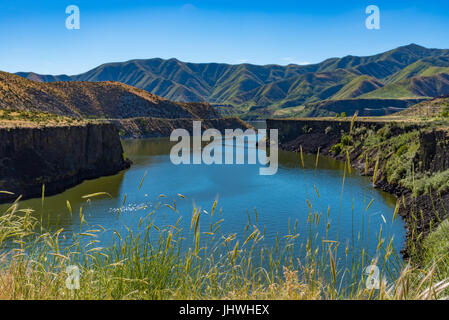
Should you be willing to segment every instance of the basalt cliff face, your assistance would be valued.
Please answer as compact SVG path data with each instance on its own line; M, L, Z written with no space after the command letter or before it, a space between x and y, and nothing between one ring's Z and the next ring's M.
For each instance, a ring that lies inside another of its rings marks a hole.
M106 123L102 124L86 123L87 124L43 127L0 128L0 190L15 193L13 194L0 193L0 202L7 202L12 201L21 195L25 198L40 196L42 192L42 186L45 185L45 195L51 195L61 192L85 180L107 175L112 175L130 166L130 161L125 159L117 128L112 124Z
M280 147L285 150L290 151L299 151L300 145L305 153L317 153L319 149L321 154L326 154L331 155L331 147L339 142L342 136L345 132L349 132L351 125L350 119L340 121L321 118L306 118L302 119L267 119L267 129L278 129ZM385 122L367 121L357 121L356 126L364 126L377 131L385 125Z
M225 129L240 129L244 130L252 128L249 124L238 118L233 117L229 118L209 119L193 119L189 118L185 119L171 119L149 118L135 118L111 120L118 127L122 138L140 138L163 137L169 137L174 129L184 129L192 134L194 121L200 121L202 131L213 128L218 130L224 134Z

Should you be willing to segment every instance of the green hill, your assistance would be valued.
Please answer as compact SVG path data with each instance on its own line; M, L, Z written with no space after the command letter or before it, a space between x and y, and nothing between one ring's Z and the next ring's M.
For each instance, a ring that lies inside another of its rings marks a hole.
M332 99L348 99L355 98L372 91L382 88L384 84L373 77L365 75L355 78L341 89L334 95L333 94Z
M423 77L436 75L440 73L449 73L449 56L443 56L439 57L433 58L428 58L422 59L408 66L402 70L395 74L385 80L386 83L393 83L419 76Z
M449 73L440 73L432 76L424 76L414 77L387 85L381 88L361 96L360 98L406 98L429 97L435 97L447 94L449 93Z

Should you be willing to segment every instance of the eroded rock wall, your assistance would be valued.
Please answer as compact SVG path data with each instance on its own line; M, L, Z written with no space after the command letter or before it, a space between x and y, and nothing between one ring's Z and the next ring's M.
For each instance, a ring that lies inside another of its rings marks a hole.
M225 129L240 129L245 130L252 127L239 118L228 118L206 119L201 120L199 119L171 119L151 118L147 118L137 118L114 120L111 121L119 128L121 136L124 138L138 138L161 137L169 137L174 129L185 129L191 134L193 130L193 121L201 121L202 131L212 128L216 129L223 133Z
M13 200L21 195L25 198L40 196L42 192L42 185L45 184L45 194L49 195L61 192L85 180L114 174L130 166L129 160L125 159L117 128L112 124L106 123L102 124L88 124L73 126L65 126L34 128L6 128L0 129L0 190L11 192L15 195L0 194L0 202L5 202Z

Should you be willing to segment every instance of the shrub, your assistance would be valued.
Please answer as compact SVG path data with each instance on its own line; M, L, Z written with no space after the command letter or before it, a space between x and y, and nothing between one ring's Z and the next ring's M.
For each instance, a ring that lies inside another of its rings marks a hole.
M383 141L390 138L392 136L391 127L388 125L378 130L377 134L379 138Z
M448 107L447 105L443 107L443 110L441 114L442 117L447 118L449 117L449 105Z
M340 154L343 148L342 149L342 145L343 144L339 143L337 144L333 146L332 145L331 151L336 154Z
M348 135L346 135L342 137L341 141L342 145L347 146L349 146L353 144L353 140L352 136Z

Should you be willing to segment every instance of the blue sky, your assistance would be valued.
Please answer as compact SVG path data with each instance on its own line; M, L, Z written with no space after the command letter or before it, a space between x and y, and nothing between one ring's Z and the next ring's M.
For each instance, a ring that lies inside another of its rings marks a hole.
M414 43L433 48L449 48L449 1L434 0L416 1L371 0L367 1L344 0L340 1L292 1L280 0L272 1L196 0L174 1L130 0L126 1L110 0L59 0L55 1L39 0L0 0L0 70L11 72L30 71L47 74L79 74L106 62L124 61L137 58L174 58L189 62L221 62L235 64L245 62L259 64L316 63L328 58L349 55L369 55L379 53L403 45ZM65 26L66 15L65 10L68 5L78 5L81 16L81 30L67 30ZM378 5L381 13L381 30L368 30L365 26L367 5Z

